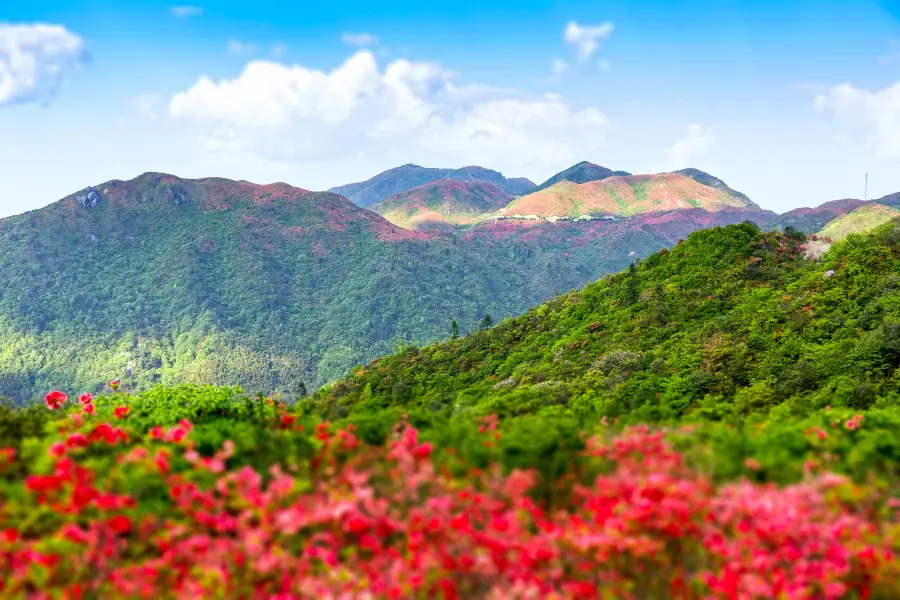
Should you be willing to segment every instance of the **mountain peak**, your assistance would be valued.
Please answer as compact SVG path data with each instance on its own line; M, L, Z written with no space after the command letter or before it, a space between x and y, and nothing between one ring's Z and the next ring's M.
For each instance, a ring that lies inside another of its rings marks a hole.
M705 185L726 191L731 194L742 199L754 208L760 208L755 204L746 195L731 188L722 180L714 176L699 169L691 167L678 170L673 172L679 174L689 177Z
M612 174L603 179L580 183L564 180L513 201L501 212L508 217L568 218L572 219L607 216L628 217L642 213L663 212L681 209L701 209L710 212L726 209L759 209L755 205L727 188L714 188L684 174L670 173L666 174L620 176Z
M586 183L590 181L596 181L605 179L616 174L617 172L602 166L586 161L582 161L556 174L537 187L536 191L542 190L562 181L569 181L575 183Z
M524 178L506 178L499 172L476 165L472 165L457 169L429 168L409 163L383 172L365 181L333 187L329 191L343 195L361 207L369 207L384 200L391 195L401 193L440 179L451 179L461 181L480 180L492 183L510 195L515 196L535 190L535 184Z
M421 229L469 224L477 221L484 214L502 209L514 198L492 182L479 179L462 180L445 178L388 197L370 208L397 226L413 229Z

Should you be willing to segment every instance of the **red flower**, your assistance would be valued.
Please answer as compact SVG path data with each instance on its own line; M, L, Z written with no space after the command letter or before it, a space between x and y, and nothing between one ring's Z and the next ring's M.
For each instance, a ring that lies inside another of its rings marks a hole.
M128 413L130 407L122 405L124 406L117 406L114 410L114 414L115 418L120 419L124 418Z
M64 444L60 442L56 442L51 445L49 449L49 454L54 457L60 457L65 455L66 449Z
M131 528L131 522L129 518L123 515L114 515L107 523L110 528L117 533L122 534L127 533Z
M113 379L109 384L110 386L114 391L118 389L120 385L120 382L118 378Z
M95 414L95 408L93 404L85 404L82 410L84 414L88 414L90 415Z
M79 400L82 405L86 405L91 404L93 399L91 394L89 393L85 393L85 394L80 395Z
M58 390L53 390L45 396L45 403L48 409L53 410L60 408L62 404L66 402L68 398L66 394Z

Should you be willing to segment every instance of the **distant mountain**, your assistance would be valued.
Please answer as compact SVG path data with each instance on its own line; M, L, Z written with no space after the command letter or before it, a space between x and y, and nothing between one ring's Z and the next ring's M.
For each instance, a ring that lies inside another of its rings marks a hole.
M819 231L819 235L837 241L841 240L851 233L864 233L895 219L900 218L900 209L876 203L872 203L857 208L846 214L840 216L831 221Z
M896 192L888 195L873 201L882 205L896 207L900 206L900 192Z
M470 166L459 169L457 169L443 177L446 179L464 182L482 181L493 184L511 196L516 196L530 192L537 188L535 184L526 178L517 178L507 179L500 172L477 166Z
M675 173L688 176L702 184L711 187L725 191L732 196L742 199L749 206L756 206L752 202L746 195L731 188L722 180L698 169L694 168L686 168L673 172Z
M757 206L744 197L735 195L729 188L716 188L706 185L687 175L674 173L652 175L612 176L600 181L591 181L580 184L563 180L547 188L519 198L510 203L500 214L507 216L565 217L569 218L611 216L625 217L647 212L659 212L691 208L701 208L710 212L730 208L760 210Z
M864 201L856 199L844 199L827 202L813 208L805 207L791 210L778 216L771 226L782 228L789 226L808 234L816 233L833 220L854 210L866 204Z
M499 172L477 166L471 166L458 169L443 169L427 168L412 164L408 164L381 173L364 182L354 183L331 188L329 191L345 196L359 206L369 207L385 199L392 194L398 194L440 179L448 179L462 182L481 181L492 183L511 196L516 196L535 190L535 184L526 178L506 178Z
M407 164L381 173L363 182L348 184L332 188L328 191L342 195L361 207L369 207L384 199L392 194L399 193L439 179L453 172L453 169L427 168L411 164Z
M537 191L547 188L562 181L567 181L575 183L583 183L602 180L615 175L620 175L627 176L628 174L622 171L617 172L602 166L597 165L586 161L582 161L556 174L537 187Z
M383 201L373 206L371 209L396 225L411 229L433 228L448 225L459 225L473 223L481 214L500 210L514 198L495 184L476 179L465 182L452 179L441 179L398 194L391 195Z

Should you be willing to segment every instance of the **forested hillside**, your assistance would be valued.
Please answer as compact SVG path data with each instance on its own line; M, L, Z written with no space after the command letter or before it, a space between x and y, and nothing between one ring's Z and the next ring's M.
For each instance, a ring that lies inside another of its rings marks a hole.
M566 414L584 422L604 417L649 422L686 418L733 419L771 411L798 416L827 405L860 408L900 401L900 228L892 223L867 236L852 235L829 250L821 262L804 258L804 235L761 232L757 226L749 223L695 232L673 248L661 250L635 266L542 305L489 330L446 343L417 348L373 362L314 397L336 416L390 406L417 407L441 413L495 414L505 417L528 414Z
M155 383L240 384L249 389L295 395L346 374L355 365L392 352L398 344L421 344L444 338L454 318L464 333L473 330L486 313L498 319L522 312L564 290L579 287L712 222L734 222L743 216L689 212L679 215L653 215L618 229L615 224L489 223L464 233L414 232L396 226L334 194L309 192L281 184L264 186L221 179L191 180L150 173L131 181L114 181L79 192L42 209L0 221L0 394L20 400L56 387L98 391L104 382L118 375L132 389L143 389Z

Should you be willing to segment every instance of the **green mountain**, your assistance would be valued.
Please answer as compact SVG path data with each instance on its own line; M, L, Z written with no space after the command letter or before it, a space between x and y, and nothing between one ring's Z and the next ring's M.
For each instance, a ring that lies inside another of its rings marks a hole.
M486 181L476 180L465 182L449 179L442 179L398 194L394 194L371 207L373 211L381 215L394 224L409 229L424 229L436 227L462 225L476 222L482 215L502 209L514 198L494 184Z
M526 178L507 178L497 171L477 166L471 166L458 169L445 169L427 168L411 164L407 164L381 173L363 182L349 184L331 188L329 191L345 196L359 206L369 207L389 197L441 179L445 179L467 183L477 181L491 183L510 195L515 196L530 192L535 189L535 184Z
M693 232L684 242L654 254L636 266L549 301L491 329L454 341L417 348L377 360L315 395L315 407L334 418L394 408L446 415L567 415L583 422L606 417L638 422L685 418L728 419L759 412L801 415L827 405L860 409L900 400L900 225L886 224L867 237L854 237L832 247L821 262L804 259L803 236L761 232L755 225L747 223Z
M555 184L562 181L569 181L575 183L585 183L591 181L598 181L616 175L627 175L629 174L621 171L614 171L602 166L591 163L587 161L583 161L556 174L537 187L534 191L542 190Z
M500 172L477 166L470 166L454 170L444 176L445 179L467 183L478 182L486 182L492 184L511 196L516 196L531 192L536 188L535 184L526 178L506 178Z
M686 168L673 172L679 174L688 176L704 185L719 189L728 193L728 194L739 198L751 205L756 206L746 195L731 188L722 180L698 169L694 168Z
M452 169L427 168L412 164L408 164L390 169L362 182L348 184L331 188L328 191L342 195L349 199L359 206L368 207L383 200L390 195L402 192L431 182L441 178L453 171Z
M454 317L464 332L473 330L486 312L498 319L519 313L567 289L575 288L678 240L699 227L743 220L746 215L687 211L638 219L623 225L612 223L489 222L464 232L415 232L400 228L335 194L310 192L282 184L262 185L219 179L188 180L152 172L130 181L112 181L71 195L43 209L0 220L0 394L20 399L54 388L94 390L116 375L133 390L157 383L239 384L256 391L294 393L303 385L309 389L344 375L352 366L391 352L397 343L425 343L444 338Z
M900 217L900 210L892 207L879 204L868 204L858 208L831 221L819 231L819 235L837 241L841 240L851 233L861 233L869 231L885 223Z

